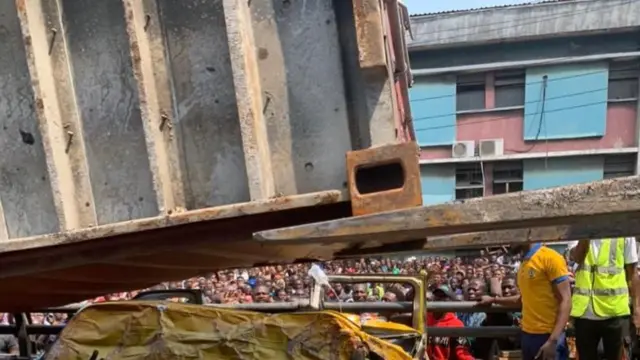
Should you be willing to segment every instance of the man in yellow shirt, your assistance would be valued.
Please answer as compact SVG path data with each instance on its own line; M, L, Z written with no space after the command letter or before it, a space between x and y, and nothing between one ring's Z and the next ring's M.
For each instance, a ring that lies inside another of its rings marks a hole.
M564 336L565 327L568 321L571 308L571 292L566 262L563 257L554 250L540 244L511 245L511 252L524 254L522 262L518 270L517 279L520 294L507 297L483 297L480 303L483 305L496 304L508 306L522 305L522 332L521 336L522 360L560 360L567 359L567 350L565 345Z

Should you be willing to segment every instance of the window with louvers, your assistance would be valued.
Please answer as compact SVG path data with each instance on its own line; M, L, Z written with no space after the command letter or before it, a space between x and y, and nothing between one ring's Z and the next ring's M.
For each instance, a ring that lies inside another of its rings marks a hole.
M495 75L495 108L500 108L520 106L524 106L525 96L525 73L523 69L516 69L518 70L513 70L498 72Z
M621 177L631 176L635 174L636 166L636 158L637 158L635 154L623 154L621 155L608 155L604 157L603 175L603 179L609 179Z
M478 197L482 197L484 193L484 182L481 165L480 163L463 163L456 166L456 200L466 199Z
M493 194L495 195L515 192L523 190L523 167L521 161L515 161L511 162L499 162L494 164L493 173Z
M608 100L618 101L631 100L637 100L638 97L640 69L640 61L636 59L632 61L620 61L610 63L609 70L608 95Z

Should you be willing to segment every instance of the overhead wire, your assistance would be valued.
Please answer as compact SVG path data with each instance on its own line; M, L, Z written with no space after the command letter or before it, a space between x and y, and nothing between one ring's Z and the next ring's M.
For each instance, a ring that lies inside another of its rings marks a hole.
M418 131L430 130L454 127L472 125L483 123L487 123L497 121L508 119L512 119L514 116L502 116L500 117L490 118L481 120L473 121L468 123L452 124L434 126L418 129L416 130ZM550 113L555 112L580 108L601 104L607 104L611 101L601 101L597 102L592 102L573 106L563 107L558 108L549 110L545 110L546 114ZM525 116L536 115L540 112L525 114ZM547 101L551 99L552 98L547 98Z
M600 70L589 72L577 74L558 77L546 80L546 83L576 78L607 73L614 71L640 70L640 64L635 64L627 68L623 68ZM457 94L445 94L442 95L412 99L410 99L410 102L419 102L439 99L453 97L457 96ZM542 80L538 81L533 81L525 84L530 85L541 84L545 81ZM636 50L640 49L640 47L633 49ZM545 65L542 62L541 65Z
M547 97L546 99L547 101L560 99L572 97L592 93L608 91L608 87L600 88L571 93L566 94L552 97ZM426 116L421 117L413 118L414 121L419 120L425 120L446 117L470 114L477 113L476 111L472 110L461 112L453 112L442 114ZM526 101L521 104L523 105L516 105L512 107L503 108L487 109L477 109L478 112L482 112L501 111L504 109L508 110L511 109L515 110L515 108L522 107L528 104L537 104L542 100L535 99L537 100ZM594 105L602 102L593 102L595 103L581 104L585 106ZM553 109L553 111L560 110L560 108L556 109Z
M538 141L540 137L544 121L546 100L547 86L546 80L548 79L546 75L543 78L543 83L541 87L541 92L539 104L540 104L539 111L540 118L539 116L538 126L535 137L530 141ZM533 150L537 144L532 142L526 150L513 150L514 152L521 153L527 153ZM545 134L546 132L546 123L545 125Z

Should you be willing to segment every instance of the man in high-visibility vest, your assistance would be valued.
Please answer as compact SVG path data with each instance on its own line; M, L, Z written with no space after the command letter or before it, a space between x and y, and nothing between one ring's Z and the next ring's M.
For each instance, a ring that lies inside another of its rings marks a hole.
M622 238L583 240L569 244L571 259L578 264L575 276L575 284L572 300L571 316L574 321L577 352L580 360L598 360L598 344L602 341L605 358L609 360L619 360L623 358L625 341L624 337L628 328L628 318L631 313L630 304L634 310L633 322L640 329L640 288L636 269L638 258L636 241L634 237Z

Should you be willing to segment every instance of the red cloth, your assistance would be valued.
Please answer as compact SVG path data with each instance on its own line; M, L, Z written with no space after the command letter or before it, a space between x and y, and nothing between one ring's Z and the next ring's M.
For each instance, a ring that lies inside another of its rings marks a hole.
M463 337L459 338L450 338L432 337L430 336L428 340L427 353L430 360L475 360L474 356L470 353L468 345L467 339ZM435 318L431 313L427 313L427 326L432 327L464 327L464 324L452 313L445 313L441 318Z

